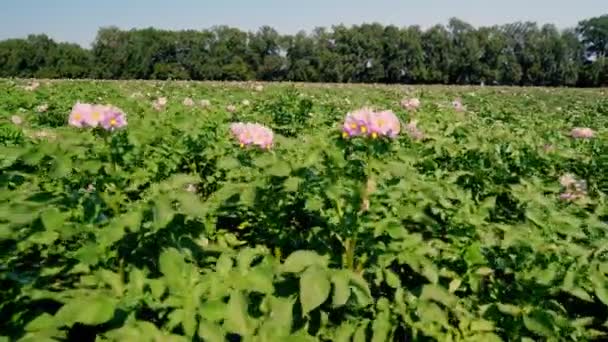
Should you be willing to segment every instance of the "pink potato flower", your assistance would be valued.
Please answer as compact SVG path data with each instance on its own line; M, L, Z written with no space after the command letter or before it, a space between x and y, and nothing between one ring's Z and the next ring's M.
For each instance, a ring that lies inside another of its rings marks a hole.
M21 125L23 123L23 119L19 116L18 115L14 115L10 117L13 124L17 125Z
M81 128L85 126L92 112L93 106L89 104L77 102L73 107L68 120L69 125L75 127Z
M70 126L81 128L88 127L95 128L100 126L106 130L112 131L112 130L123 127L127 125L126 117L122 110L112 106L108 105L89 104L77 102L72 109L68 121Z
M396 115L392 111L388 110L388 111L375 112L370 118L369 127L370 135L372 138L376 138L380 136L384 136L394 138L400 133L401 123Z
M400 132L401 124L397 116L391 110L376 112L369 108L365 107L358 110L348 113L345 118L342 129L343 138L359 136L370 137L374 139L380 137L386 137L395 138Z
M94 128L99 126L104 119L106 114L111 108L105 105L92 105L89 114L85 117L84 121L86 126Z
M153 108L158 111L162 111L166 105L167 103L167 98L165 97L161 97L159 98L153 102Z
M263 149L268 149L272 146L274 135L271 129L256 123L243 123L239 122L231 124L230 129L231 133L238 141L241 147L249 146L252 145L257 146Z
M574 138L579 139L589 139L593 137L595 133L591 128L576 127L571 130L571 131L570 135Z
M190 107L194 105L194 102L192 98L191 98L188 97L183 100L183 105Z
M352 137L356 136L365 135L369 132L369 128L370 118L374 113L372 109L365 107L348 113L345 118L343 125L343 137Z
M410 99L405 99L401 101L401 105L404 109L409 110L414 110L420 107L421 102L420 101L418 98L412 98Z
M120 109L113 107L107 107L105 114L100 122L101 127L108 131L113 131L121 128L127 126L127 120L125 115Z
M458 112L462 112L466 109L465 108L460 99L455 99L452 103L453 108Z
M417 120L412 120L414 121L410 121L406 126L405 124L405 129L410 137L415 140L420 140L424 139L424 134L417 126Z

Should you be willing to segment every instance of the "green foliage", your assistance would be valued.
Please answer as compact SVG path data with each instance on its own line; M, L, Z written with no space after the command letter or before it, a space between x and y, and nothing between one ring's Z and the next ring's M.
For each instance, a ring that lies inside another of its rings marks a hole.
M403 88L361 85L268 84L260 91L251 83L44 81L36 91L23 90L24 81L0 80L0 289L0 330L7 340L192 341L418 341L603 340L608 335L608 234L606 198L608 187L607 102L601 90L433 87ZM415 117L426 138L412 141L405 133L394 140L341 139L339 127L347 111L366 105L393 110L405 122ZM114 104L127 112L129 127L110 136L66 126L70 106L79 100ZM230 136L229 123L240 119L265 123L275 129L275 143L269 151L240 147ZM587 182L587 197L575 202L560 201L559 177L568 172ZM435 28L428 37L446 44L457 31L475 35L468 26L454 20L447 31ZM257 36L256 55L242 59L262 64L274 32L266 29ZM597 131L593 140L575 140L567 135L573 126L589 126ZM415 112L404 113L398 102L404 97L419 97L423 105ZM208 107L182 105L184 97L210 100ZM157 112L150 103L159 96L168 96L167 108ZM469 44L458 40L452 46L464 61ZM468 111L454 112L449 101L461 97ZM223 108L246 99L251 103L228 114ZM414 50L426 42L413 39L399 43ZM468 78L480 78L487 70L465 69ZM237 32L224 28L222 34L233 40L244 39ZM370 26L362 30L379 36L381 27ZM34 112L43 101L50 107L47 113ZM351 77L373 77L377 69ZM433 58L440 64L443 50L437 50ZM14 125L10 116L19 115L23 122Z
M532 85L543 86L600 86L608 84L608 64L605 60L608 49L608 15L582 20L575 28L559 30L552 24L539 25L530 21L476 28L461 20L452 17L447 25L436 25L424 30L417 26L400 28L392 25L368 24L350 26L338 25L327 28L317 28L309 33L302 31L294 35L282 35L269 26L262 26L255 32L245 32L235 28L220 26L202 30L171 31L149 28L124 31L116 27L101 27L90 50L74 44L57 43L45 35L32 35L24 39L11 39L0 41L0 77L136 79L178 80L273 81L444 84ZM277 121L294 120L288 116L294 114L274 113ZM284 103L273 105L287 109ZM301 108L302 103L294 105Z

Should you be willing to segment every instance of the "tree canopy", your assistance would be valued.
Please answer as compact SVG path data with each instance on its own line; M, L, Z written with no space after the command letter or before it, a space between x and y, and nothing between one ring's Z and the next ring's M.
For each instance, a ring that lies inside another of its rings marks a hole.
M44 34L0 41L0 77L212 80L247 80L325 82L484 84L558 86L599 86L608 84L608 15L582 20L576 28L561 30L550 24L541 26L531 22L518 22L506 25L476 28L458 18L452 18L447 25L436 25L424 30L417 26L399 27L375 23L350 26L341 25L284 36L271 27L265 25L255 32L247 32L225 25L203 30L168 31L151 28L127 30L110 27L100 28L90 50L75 44L55 42Z

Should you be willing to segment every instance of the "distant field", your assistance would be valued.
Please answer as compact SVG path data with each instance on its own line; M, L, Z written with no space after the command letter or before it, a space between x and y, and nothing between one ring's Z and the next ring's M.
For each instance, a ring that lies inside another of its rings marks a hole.
M11 340L136 341L410 341L591 340L608 338L608 139L608 97L603 89L258 83L118 81L37 81L0 79L0 334ZM345 116L365 106L377 111L391 110L402 123L399 134L392 139L361 120L343 127ZM84 128L76 102L115 106L97 128ZM258 123L274 131L270 137L258 126L250 132L238 130L235 122Z

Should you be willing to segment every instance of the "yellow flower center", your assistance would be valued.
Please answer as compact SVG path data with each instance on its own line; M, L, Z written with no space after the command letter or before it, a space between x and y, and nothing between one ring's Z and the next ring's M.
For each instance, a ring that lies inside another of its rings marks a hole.
M367 131L367 127L365 126L361 126L360 130L361 130L362 133L366 133Z
M372 138L374 139L378 137L378 134L375 132L374 131L371 135Z
M93 111L92 116L94 120L99 120L100 116L100 113L98 112L94 112Z
M343 132L342 135L343 138L347 138L348 137L348 133L347 132Z
M82 117L80 113L75 113L74 115L74 119L77 120L81 120Z
M241 148L244 148L245 145L242 143L240 145Z
M111 119L110 121L110 125L112 126L116 126L117 124L117 123L116 119Z
M357 128L357 124L353 123L349 126L354 129Z

